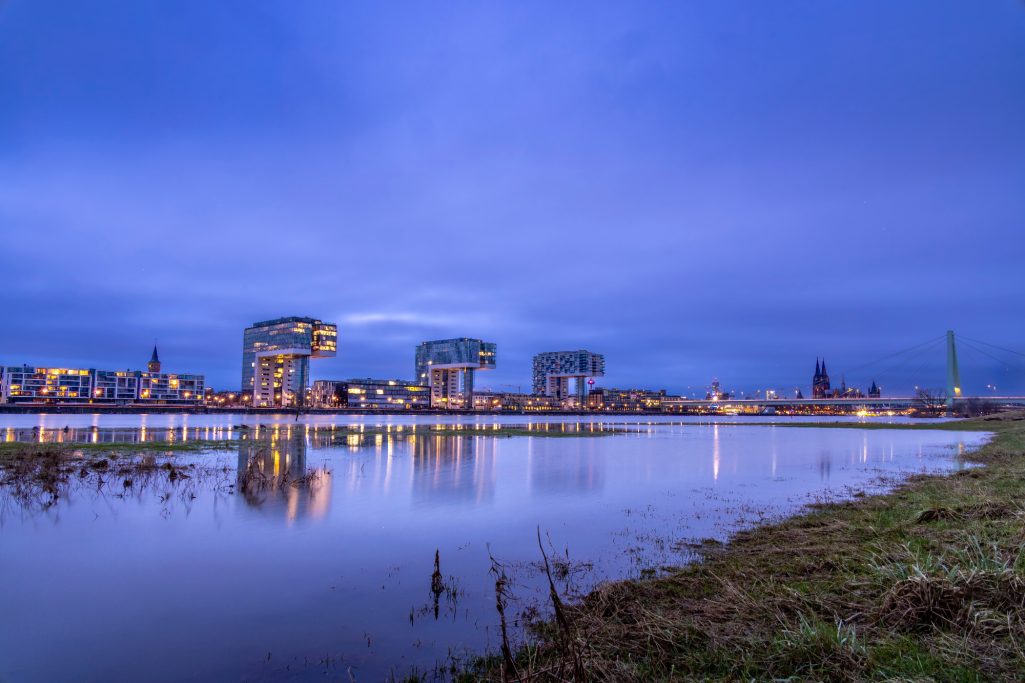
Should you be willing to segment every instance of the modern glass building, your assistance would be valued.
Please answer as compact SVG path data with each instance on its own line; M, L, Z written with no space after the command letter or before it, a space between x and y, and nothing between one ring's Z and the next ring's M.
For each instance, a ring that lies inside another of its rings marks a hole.
M533 359L533 391L535 395L553 397L560 401L575 399L577 407L583 406L586 393L586 379L605 375L605 360L603 355L583 350L575 351L546 352L535 355ZM571 381L575 383L574 390L571 395Z
M404 410L430 407L429 388L412 382L402 380L368 379L330 380L319 380L313 383L312 395L314 404L322 408L357 408L379 410Z
M244 331L242 361L242 392L251 394L253 407L301 407L305 402L305 390L309 383L309 358L335 357L337 348L337 326L317 319L293 316L255 323Z
M457 338L422 342L416 349L415 370L417 383L430 388L432 407L459 409L473 408L474 371L494 369L496 365L496 344L478 339Z

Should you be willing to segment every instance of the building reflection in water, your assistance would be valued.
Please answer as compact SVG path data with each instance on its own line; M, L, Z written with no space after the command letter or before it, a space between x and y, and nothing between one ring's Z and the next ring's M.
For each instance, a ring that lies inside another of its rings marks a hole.
M495 466L500 438L485 436L418 435L408 439L409 451L413 463L412 478L412 495L415 503L432 502L468 502L479 503L493 501L495 492Z
M191 427L185 426L161 428L142 427L102 428L94 425L87 427L55 427L7 428L3 430L2 440L6 442L24 442L66 444L98 444L151 443L158 447L162 442L172 444L193 441L218 441L231 440L234 435L231 427Z
M597 455L594 448L596 440L591 438L573 439L559 439L531 438L528 444L528 457L531 495L561 495L569 493L585 493L604 489L606 459Z
M268 429L259 437L246 435L239 439L238 456L237 490L240 497L250 507L281 514L290 522L303 518L323 518L329 510L332 490L330 469L324 468L307 468L307 436L304 429Z
M818 456L818 467L821 481L829 481L832 469L832 453L830 449L823 449Z
M721 451L719 429L718 423L713 426L713 480L718 482L721 458Z

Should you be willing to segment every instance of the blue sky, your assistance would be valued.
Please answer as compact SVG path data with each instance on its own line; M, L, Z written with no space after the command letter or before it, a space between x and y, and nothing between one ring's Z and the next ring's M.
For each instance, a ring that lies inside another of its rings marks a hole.
M1020 1L567 3L132 2L8 0L0 5L0 218L4 246L0 362L139 368L156 337L168 369L204 372L216 388L239 385L241 330L254 320L307 314L340 324L340 355L313 365L314 377L411 377L415 343L430 338L477 336L498 342L498 368L477 381L500 390L529 383L529 359L535 351L582 347L607 354L607 384L698 391L717 375L728 388L807 387L816 355L827 357L833 378L864 385L874 378L896 394L918 384L942 386L942 350L890 368L871 361L954 329L970 337L1025 353L1023 250L1025 235L1025 5ZM991 383L1025 392L1024 356L964 351L961 365L969 392Z

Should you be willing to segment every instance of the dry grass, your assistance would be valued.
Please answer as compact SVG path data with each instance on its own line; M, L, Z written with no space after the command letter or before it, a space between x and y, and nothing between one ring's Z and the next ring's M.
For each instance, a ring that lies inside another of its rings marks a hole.
M84 487L114 495L123 495L127 492L151 487L166 481L180 490L182 483L192 478L196 472L195 464L182 465L174 462L169 452L153 453L142 455L135 453L129 454L113 451L100 454L76 447L56 444L18 444L18 448L6 448L0 462L0 513L9 507L25 510L46 510L67 497L72 486Z
M513 670L498 657L482 658L455 677L460 680L523 680L542 681L763 680L852 681L871 680L966 681L1025 680L1025 523L1025 414L958 424L961 428L993 430L995 440L969 457L983 466L948 476L916 477L890 494L825 506L799 517L738 534L727 546L707 548L704 560L659 578L603 584L576 604L560 605L565 624L541 626L531 643L520 650Z

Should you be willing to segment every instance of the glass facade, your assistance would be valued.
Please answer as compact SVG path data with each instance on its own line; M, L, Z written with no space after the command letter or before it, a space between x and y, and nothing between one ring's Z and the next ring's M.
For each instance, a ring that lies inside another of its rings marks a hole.
M355 408L392 410L403 409L425 408L429 406L430 400L429 389L416 383L400 380L368 379L330 380L319 380L313 383L312 397L315 405L324 408Z
M283 406L301 406L305 401L305 390L309 383L309 358L335 357L337 349L337 326L317 319L293 316L255 323L244 331L242 355L242 392L252 396L252 405L256 407Z
M420 385L430 387L432 407L459 409L473 408L474 371L492 369L496 366L496 344L476 339L458 338L423 342L416 348L415 363L415 381Z
M660 411L667 398L665 390L653 391L649 390L633 389L600 388L590 392L587 399L588 408L596 410L619 411Z
M416 381L421 384L429 385L428 371L431 367L478 369L493 369L496 365L496 344L477 339L460 338L422 342L416 349L415 367Z
M551 396L560 399L569 398L569 380L576 380L576 395L579 401L586 393L584 382L585 378L604 376L605 370L605 360L603 355L583 350L574 351L546 352L534 355L533 362L532 384L534 394L540 396Z

